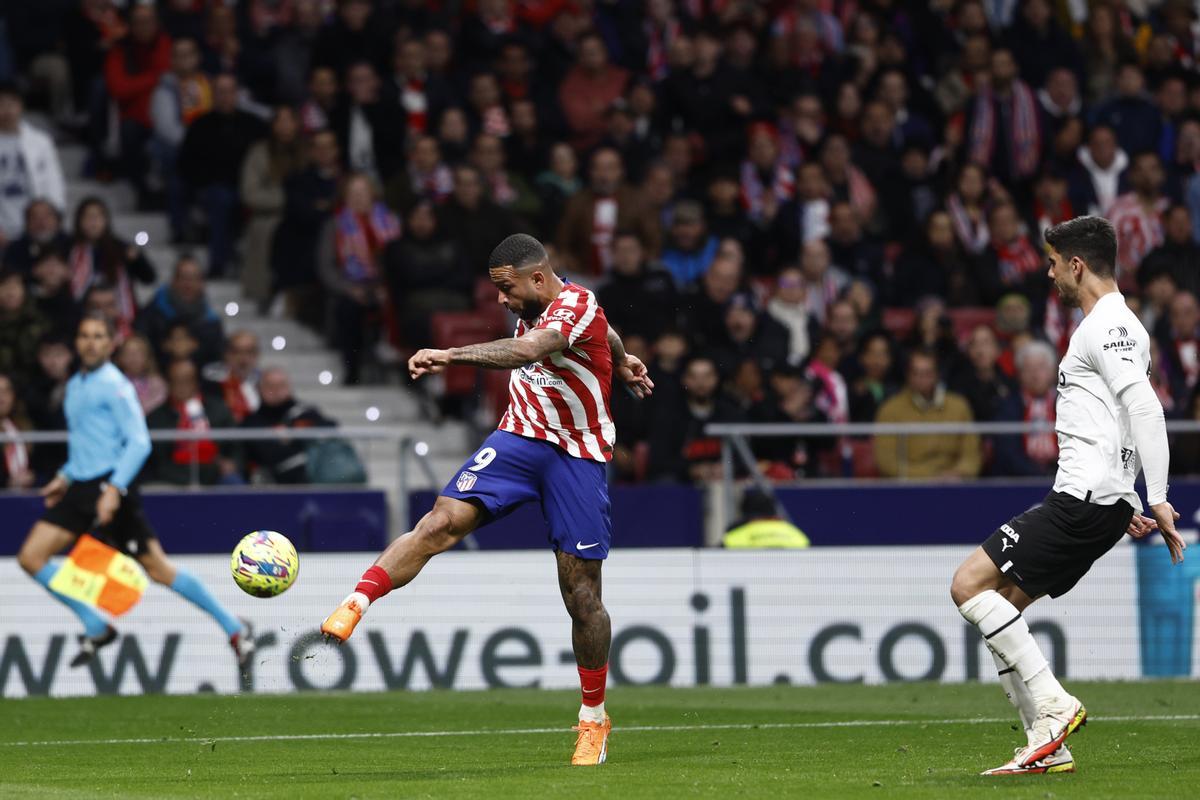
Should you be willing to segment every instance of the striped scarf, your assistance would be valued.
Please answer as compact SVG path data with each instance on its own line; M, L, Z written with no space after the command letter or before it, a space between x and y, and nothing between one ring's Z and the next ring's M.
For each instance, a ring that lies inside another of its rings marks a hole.
M71 272L70 287L72 295L77 302L81 302L87 292L97 281L97 274L95 268L95 247L87 244L77 244L71 249L68 260ZM136 314L137 306L133 288L127 272L123 265L117 265L113 282L117 297L117 301L120 317L116 323L121 341L132 332L132 324Z
M762 219L764 211L763 206L764 197L768 189L764 185L757 166L747 159L741 166L741 203L751 219L757 221ZM779 158L773 168L772 183L769 190L780 204L793 198L795 190L795 178L792 170Z
M849 202L860 218L864 220L873 214L875 209L877 196L875 190L870 181L861 170L853 165L849 165L847 171L847 180L849 192Z
M340 209L335 220L335 243L338 260L343 276L352 283L370 283L379 279L377 255L387 243L400 236L400 225L398 220L383 203L375 202L368 216L361 217L348 208Z
M996 254L1001 280L1006 286L1013 286L1022 282L1027 275L1041 271L1043 259L1026 236L1021 235L1015 241L1003 244L998 242L993 242L993 248Z
M424 132L427 128L428 120L427 116L428 110L427 100L424 89L425 81L418 79L406 79L400 93L400 104L406 113L409 131Z
M978 255L986 249L990 240L990 234L987 224L982 219L978 222L972 220L959 194L954 193L949 196L946 204L947 212L951 218L956 237L969 255Z
M1041 153L1041 140L1038 122L1038 107L1035 95L1026 84L1015 80L1012 85L1012 134L1010 148L1017 177L1026 178L1032 176L1037 170ZM985 167L990 164L995 148L996 124L995 104L997 99L991 89L987 88L980 92L975 102L968 146L969 155L971 160Z
M675 20L671 20L662 28L657 27L654 23L648 20L645 24L645 31L648 42L646 60L647 72L653 81L658 82L667 76L669 69L667 54L671 44L679 34L681 25Z
M1034 397L1026 393L1022 393L1023 404L1025 408L1024 421L1050 424L1050 429L1024 434L1023 441L1025 453L1029 459L1042 466L1047 465L1057 459L1058 453L1057 437L1052 425L1056 418L1055 393L1053 390L1043 397Z
M29 465L29 457L28 446L20 440L4 444L4 455L5 463L10 482L18 474L27 470ZM18 436L22 432L11 419L4 419L0 424L0 430L11 435Z
M1047 302L1044 317L1044 332L1047 339L1056 349L1060 357L1064 356L1069 346L1070 338L1083 318L1082 310L1078 308L1073 309L1064 307L1057 292L1051 292Z

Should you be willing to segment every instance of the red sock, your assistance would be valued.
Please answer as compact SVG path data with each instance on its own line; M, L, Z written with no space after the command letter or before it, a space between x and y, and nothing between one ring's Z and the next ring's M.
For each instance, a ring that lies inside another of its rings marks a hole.
M578 666L578 671L580 678L583 705L592 707L602 705L605 699L606 678L609 665L606 664L599 669L588 669Z
M354 591L364 594L372 603L392 590L392 582L386 571L377 565L373 565L365 571Z

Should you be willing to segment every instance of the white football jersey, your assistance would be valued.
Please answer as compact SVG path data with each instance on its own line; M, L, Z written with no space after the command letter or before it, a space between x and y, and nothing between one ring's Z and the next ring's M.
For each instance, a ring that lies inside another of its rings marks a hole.
M1124 499L1140 514L1142 504L1133 486L1141 465L1133 441L1128 413L1118 399L1122 391L1139 381L1147 381L1150 368L1150 338L1136 315L1129 310L1121 293L1113 292L1101 298L1071 336L1069 347L1059 366L1058 394L1055 425L1059 446L1059 460L1054 490L1100 505L1110 505Z

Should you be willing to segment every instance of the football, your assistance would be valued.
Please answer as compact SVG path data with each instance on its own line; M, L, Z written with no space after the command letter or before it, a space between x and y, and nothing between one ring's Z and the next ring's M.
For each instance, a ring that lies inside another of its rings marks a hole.
M241 589L252 596L263 598L276 596L287 590L294 582L298 573L299 563L296 549L287 537L278 532L261 530L246 534L232 551L231 562L231 571L234 580Z

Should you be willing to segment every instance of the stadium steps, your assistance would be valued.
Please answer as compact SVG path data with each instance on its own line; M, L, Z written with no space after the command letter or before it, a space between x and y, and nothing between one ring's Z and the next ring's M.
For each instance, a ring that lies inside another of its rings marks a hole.
M422 418L420 404L414 393L399 385L343 387L340 358L320 335L292 320L259 313L256 303L244 297L237 280L219 279L208 281L208 295L213 308L222 316L226 333L249 329L259 337L262 349L261 363L282 367L290 374L298 401L313 405L343 426L366 427L376 425L393 427L428 446L426 458L434 477L431 481L414 456L409 459L410 488L437 488L462 462L474 445L473 433L465 422L451 421L434 424ZM171 245L169 237L169 226L165 213L138 213L132 188L123 183L107 183L81 178L87 150L78 144L59 143L59 155L67 180L68 220L79 200L92 195L102 197L112 210L114 231L132 243L139 233L146 233L145 253L158 270L156 285L136 287L140 302L148 300L160 286L168 282L174 265L181 255L188 254L207 265L207 253L204 245ZM389 440L355 441L368 472L370 486L386 491L396 516L392 530L396 535L406 530L406 521L399 519L400 464L397 445ZM368 418L368 409L378 410L377 419Z

